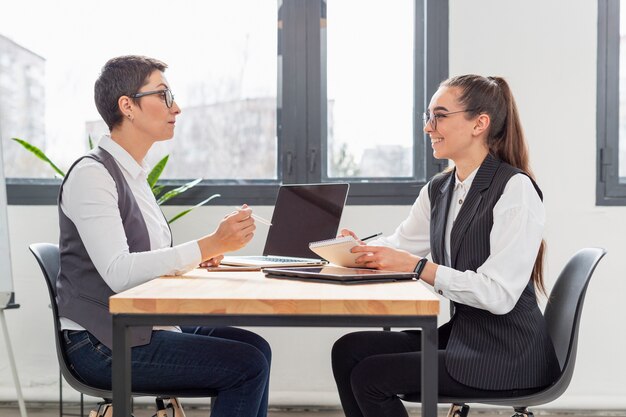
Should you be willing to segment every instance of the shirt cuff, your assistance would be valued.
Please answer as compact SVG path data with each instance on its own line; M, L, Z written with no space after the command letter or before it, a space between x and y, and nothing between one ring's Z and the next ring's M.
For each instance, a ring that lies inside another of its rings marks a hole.
M454 276L460 272L447 266L439 265L436 272L434 286L435 291L439 294L445 296L450 287L450 285Z
M201 261L202 261L201 252L197 242L195 241L191 241L175 246L177 253L180 275L198 266Z

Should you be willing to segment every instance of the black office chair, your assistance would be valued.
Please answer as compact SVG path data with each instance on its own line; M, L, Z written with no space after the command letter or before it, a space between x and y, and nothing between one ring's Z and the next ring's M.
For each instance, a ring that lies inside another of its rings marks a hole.
M513 407L515 413L512 417L534 417L533 413L529 411L527 407L545 404L558 398L567 388L572 378L576 358L579 327L586 290L591 277L597 265L606 253L604 248L585 248L573 255L560 274L551 292L545 312L548 332L552 340L561 369L561 373L551 385L534 394L510 398L461 398L439 397L439 403L452 403L448 417L466 417L470 411L466 403L478 403ZM420 395L408 394L401 397L404 401L420 402Z
M62 335L59 325L58 308L56 302L56 282L60 267L60 257L58 245L47 243L34 243L28 247L35 257L44 275L50 298L50 304L52 309L54 326L56 350L61 373L70 386L82 394L102 398L103 402L98 404L97 416L105 416L111 412L112 392L87 385L80 380L72 371L62 343ZM189 393L169 393L165 396L152 393L145 393L133 392L132 396L156 396L157 417L164 415L166 408L173 408L176 417L184 417L184 413L176 397L189 397ZM192 397L215 397L217 392L210 393L198 393ZM169 400L169 404L165 403Z

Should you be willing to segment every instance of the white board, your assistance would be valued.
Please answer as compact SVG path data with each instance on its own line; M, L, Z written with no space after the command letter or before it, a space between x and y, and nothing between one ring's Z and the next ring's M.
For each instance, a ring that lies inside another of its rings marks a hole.
M0 142L0 309L4 309L10 301L13 290L12 274L10 252L7 207L7 202L2 150L2 145Z

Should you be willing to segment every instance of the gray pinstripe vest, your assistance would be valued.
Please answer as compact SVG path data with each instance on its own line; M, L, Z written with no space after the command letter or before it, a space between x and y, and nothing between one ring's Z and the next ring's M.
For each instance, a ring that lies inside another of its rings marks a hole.
M458 381L472 387L489 390L503 390L533 388L548 385L554 381L559 372L559 367L552 343L548 335L544 318L538 307L533 284L530 280L512 311L503 315L496 315L481 309L455 303L455 312L450 321L440 328L441 345L447 342L445 364L450 375ZM474 271L485 262L490 253L490 234L493 224L493 209L502 194L509 179L521 171L488 155L480 167L453 226L450 239L451 267L461 271L470 270ZM445 264L444 240L447 217L454 186L455 176L454 171L437 175L430 183L429 194L431 205L431 248L434 263ZM540 198L542 193L533 181Z
M102 148L97 147L76 161L67 173L60 189L58 207L60 230L59 248L60 252L60 270L57 282L57 302L60 316L65 317L79 324L86 329L107 347L112 348L112 317L109 311L109 297L115 294L98 273L89 256L74 224L61 210L61 193L65 182L78 162L84 158L90 158L104 165L115 182L118 196L118 204L130 252L140 252L150 250L149 234L143 216L130 188L114 158ZM150 343L151 327L137 327L130 330L131 347Z

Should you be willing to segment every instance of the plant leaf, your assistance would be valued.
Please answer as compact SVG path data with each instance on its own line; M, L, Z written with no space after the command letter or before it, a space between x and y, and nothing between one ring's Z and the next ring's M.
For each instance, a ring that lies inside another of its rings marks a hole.
M169 159L169 155L167 155L159 161L150 172L147 179L150 187L153 188L156 184L166 165Z
M153 196L157 197L163 191L164 187L165 186L156 186L152 187Z
M94 147L93 141L92 140L91 135L88 135L88 142L89 150L92 150Z
M157 204L160 205L164 203L170 199L180 194L193 187L201 181L202 181L202 178L199 178L184 184L181 186L171 190L166 193L158 199Z
M63 177L65 176L65 173L56 166L46 155L41 149L36 146L31 144L24 140L17 138L11 138L20 144L27 150L34 154L38 158L48 163L56 173Z
M172 223L183 216L187 214L196 208L201 206L213 199L222 196L219 194L213 194L213 195L192 207L177 214L175 216L168 220L169 225L170 224Z

